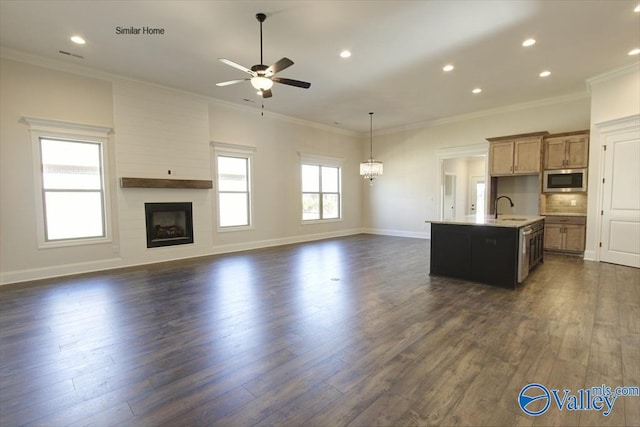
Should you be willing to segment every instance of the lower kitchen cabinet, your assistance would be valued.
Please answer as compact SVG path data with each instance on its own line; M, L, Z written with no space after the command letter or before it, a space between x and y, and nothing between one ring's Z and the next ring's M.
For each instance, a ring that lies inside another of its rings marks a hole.
M471 225L458 225L431 223L430 274L453 277L515 289L517 282L518 252L519 248L518 240L519 229L514 227L506 227Z
M584 252L585 246L585 239L586 217L560 216L547 216L545 220L544 249L548 250L575 253Z

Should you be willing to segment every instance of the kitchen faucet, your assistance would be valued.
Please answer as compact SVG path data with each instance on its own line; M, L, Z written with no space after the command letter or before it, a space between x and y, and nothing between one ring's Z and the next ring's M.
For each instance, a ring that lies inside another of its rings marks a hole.
M510 197L506 196L500 196L496 198L494 206L494 218L497 219L498 217L498 212L497 208L498 206L498 201L503 198L504 198L508 199L510 203L510 207L514 207L514 204Z

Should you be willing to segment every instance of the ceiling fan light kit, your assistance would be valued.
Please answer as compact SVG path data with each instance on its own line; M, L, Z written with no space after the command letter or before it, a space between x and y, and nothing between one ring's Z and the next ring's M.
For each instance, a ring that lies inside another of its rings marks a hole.
M225 58L219 58L220 62L251 75L251 78L233 80L217 83L216 85L221 87L231 85L249 80L254 88L258 90L258 94L264 98L268 98L272 96L271 88L274 82L291 86L307 89L312 85L307 82L285 78L276 77L275 74L289 67L295 63L291 59L284 57L270 66L263 65L263 49L262 24L266 19L265 13L257 13L256 18L260 24L260 64L253 65L250 69Z
M270 89L273 85L273 81L271 79L264 77L260 76L256 76L251 79L251 83L255 89L262 90L266 90Z

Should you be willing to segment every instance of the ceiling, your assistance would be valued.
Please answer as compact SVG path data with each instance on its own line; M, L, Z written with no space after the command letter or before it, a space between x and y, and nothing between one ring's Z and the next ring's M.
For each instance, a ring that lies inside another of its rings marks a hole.
M268 14L263 26L264 62L268 65L286 56L296 63L277 76L312 82L310 90L275 84L272 98L263 100L265 114L271 112L357 132L369 131L369 112L373 110L375 131L547 98L586 92L586 79L638 62L640 56L626 55L631 49L640 47L640 13L634 13L638 0L586 0L402 1L185 1L110 1L0 0L0 44L8 51L24 52L199 94L260 110L262 100L248 82L217 88L217 82L247 77L243 72L218 62L221 57L249 67L260 62L259 24L255 17L257 11ZM162 28L165 34L147 35L117 34L117 28ZM88 42L80 47L68 39L78 33ZM538 42L527 49L520 44L531 36ZM344 49L350 49L353 55L345 60L338 55ZM447 74L441 68L450 62L456 68ZM544 70L552 71L550 76L542 79L537 75ZM480 94L470 93L476 87L483 88Z

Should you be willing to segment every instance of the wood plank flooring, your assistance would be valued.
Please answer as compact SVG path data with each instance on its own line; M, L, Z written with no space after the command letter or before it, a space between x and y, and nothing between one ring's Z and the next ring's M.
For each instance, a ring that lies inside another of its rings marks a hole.
M0 425L91 426L241 426L506 425L640 425L640 397L618 397L608 418L598 412L551 409L536 418L525 414L518 406L518 392L531 381L571 392L597 386L640 386L640 270L551 254L516 291L429 275L429 241L386 236L360 235L344 238L0 287Z

